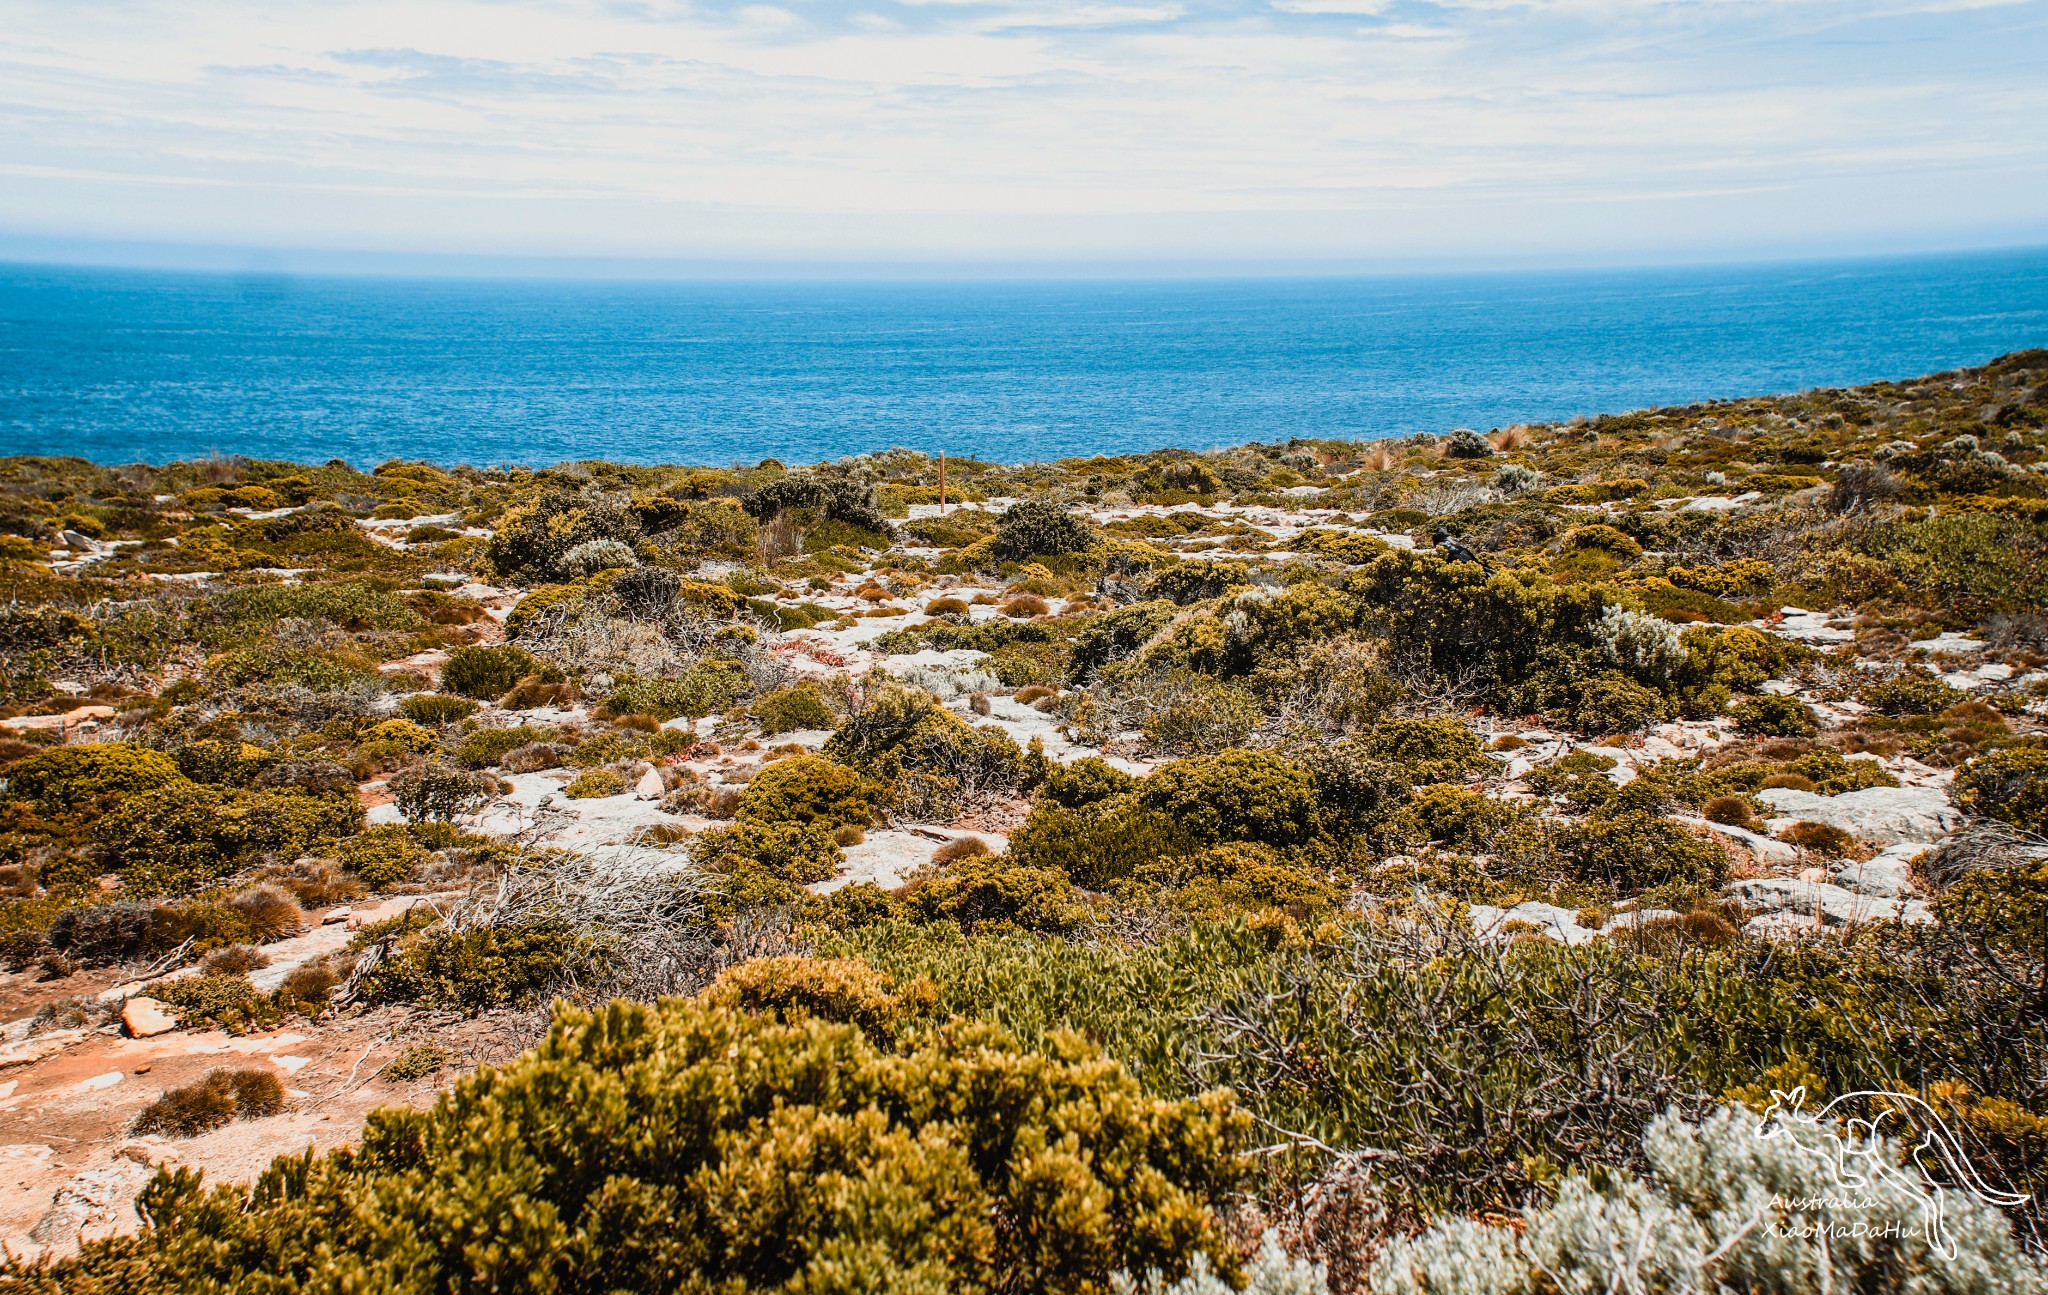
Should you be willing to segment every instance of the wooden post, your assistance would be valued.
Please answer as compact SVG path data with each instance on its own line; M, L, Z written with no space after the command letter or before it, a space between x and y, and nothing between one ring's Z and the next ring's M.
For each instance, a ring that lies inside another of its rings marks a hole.
M945 456L942 449L938 454L939 474L939 503L942 518L945 514L947 501L946 496L946 479Z

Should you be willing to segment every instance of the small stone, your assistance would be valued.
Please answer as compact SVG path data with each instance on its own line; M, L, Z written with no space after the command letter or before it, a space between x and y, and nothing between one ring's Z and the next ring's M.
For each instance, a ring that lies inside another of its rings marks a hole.
M665 790L659 769L649 768L640 778L635 787L636 798L643 800L660 800Z
M352 908L348 906L342 906L329 911L322 917L322 924L324 925L348 922L353 915Z
M166 1004L149 996L129 998L123 1006L121 1016L123 1026L132 1038L146 1038L170 1032L177 1028L177 1021ZM144 1073L149 1069L145 1065L136 1073Z

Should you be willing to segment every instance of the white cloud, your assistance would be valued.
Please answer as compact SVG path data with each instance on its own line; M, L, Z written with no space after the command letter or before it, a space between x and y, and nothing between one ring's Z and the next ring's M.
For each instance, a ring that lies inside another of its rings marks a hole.
M2048 234L2048 133L2024 123L2048 120L2048 0L1962 8L1950 0L1713 0L1687 4L1612 0L966 0L753 4L589 4L566 0L345 0L285 7L248 0L126 0L113 6L9 0L0 78L0 229L113 238L581 255L1044 255L1401 256L1453 248L1585 250L1741 239L1763 246L1961 230L1991 223Z

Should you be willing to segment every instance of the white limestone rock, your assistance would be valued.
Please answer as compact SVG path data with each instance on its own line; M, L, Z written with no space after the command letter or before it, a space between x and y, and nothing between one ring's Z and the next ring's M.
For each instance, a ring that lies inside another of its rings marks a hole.
M1766 788L1753 793L1753 798L1777 811L1767 822L1774 834L1795 822L1808 821L1832 825L1869 844L1884 846L1907 841L1927 841L1951 834L1961 823L1961 816L1944 790L1924 787L1870 788L1829 796L1787 788Z

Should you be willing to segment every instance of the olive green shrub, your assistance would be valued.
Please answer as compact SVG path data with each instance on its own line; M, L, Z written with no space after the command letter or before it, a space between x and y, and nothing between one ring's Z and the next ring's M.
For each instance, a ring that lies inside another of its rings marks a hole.
M1148 862L1170 855L1187 853L1199 846L1191 834L1167 815L1145 805L1134 793L1092 796L1072 807L1052 797L1041 797L1022 824L1012 833L1005 857L1012 866L1053 872L1086 887L1100 888L1129 875Z
M1047 501L1025 500L1009 507L999 519L994 544L995 556L1006 561L1024 561L1036 556L1057 556L1085 551L1097 541L1089 525L1066 509Z
M1086 923L1091 912L1076 893L1067 873L1056 868L1030 866L1008 856L977 855L951 862L916 881L909 897L910 908L926 921L951 920L968 932L1025 930L1057 934L1071 932Z
M1956 803L1969 813L2004 821L2039 835L2048 835L2048 749L2040 746L2006 746L1969 760L1958 770L1951 790Z
M924 691L890 684L879 688L864 707L846 719L823 746L821 754L893 787L897 810L910 817L950 818L969 794L1013 790L1024 776L1024 755L1007 735L994 728L974 729Z
M428 858L428 852L418 844L402 825L386 824L370 828L341 843L335 852L335 859L373 888L384 888L403 882Z
M764 733L774 735L806 729L831 729L837 721L836 714L814 684L803 683L761 694L753 703L753 712L761 724Z
M163 753L127 743L87 743L52 747L17 761L6 769L7 798L35 803L40 813L91 812L117 802L121 797L187 782L174 760Z
M88 1243L75 1258L14 1270L16 1289L90 1295L185 1291L202 1282L227 1293L315 1283L401 1295L468 1288L505 1291L854 1290L1093 1292L1127 1265L1180 1274L1197 1252L1234 1267L1213 1210L1242 1178L1233 1151L1249 1124L1223 1091L1175 1101L1147 1096L1121 1068L1071 1034L1054 1037L1036 1052L988 1025L949 1025L899 1052L884 1051L853 1026L807 1016L788 1022L688 1001L651 1008L618 1002L593 1013L558 1006L548 1038L520 1060L461 1080L427 1112L390 1108L371 1116L359 1149L279 1160L254 1187L204 1187L193 1171L161 1172L140 1198L147 1225L139 1235Z
M453 649L442 669L442 686L451 692L465 698L493 700L509 692L521 679L539 669L539 662L533 655L515 644L502 644L494 646L464 646Z
M741 793L735 817L742 822L820 824L830 828L846 825L868 826L888 800L889 788L831 760L819 755L799 755L779 760L762 767Z
M1200 842L1255 841L1278 846L1302 844L1314 834L1317 824L1316 782L1308 770L1278 755L1261 751L1234 750L1212 755L1193 757L1162 766L1140 783L1135 793L1140 803L1164 816Z
M109 865L123 874L125 888L135 894L183 894L264 857L286 861L311 851L320 841L346 836L361 828L365 811L353 795L313 796L296 790L248 791L180 781L129 796L97 822L95 835Z
M1731 716L1746 732L1766 736L1801 737L1811 735L1817 730L1810 709L1793 697L1766 694L1753 697L1738 704L1731 710Z
M706 831L694 839L691 850L692 858L707 869L730 872L757 868L782 881L799 885L826 880L836 875L845 858L834 838L831 824L823 821L743 821Z

